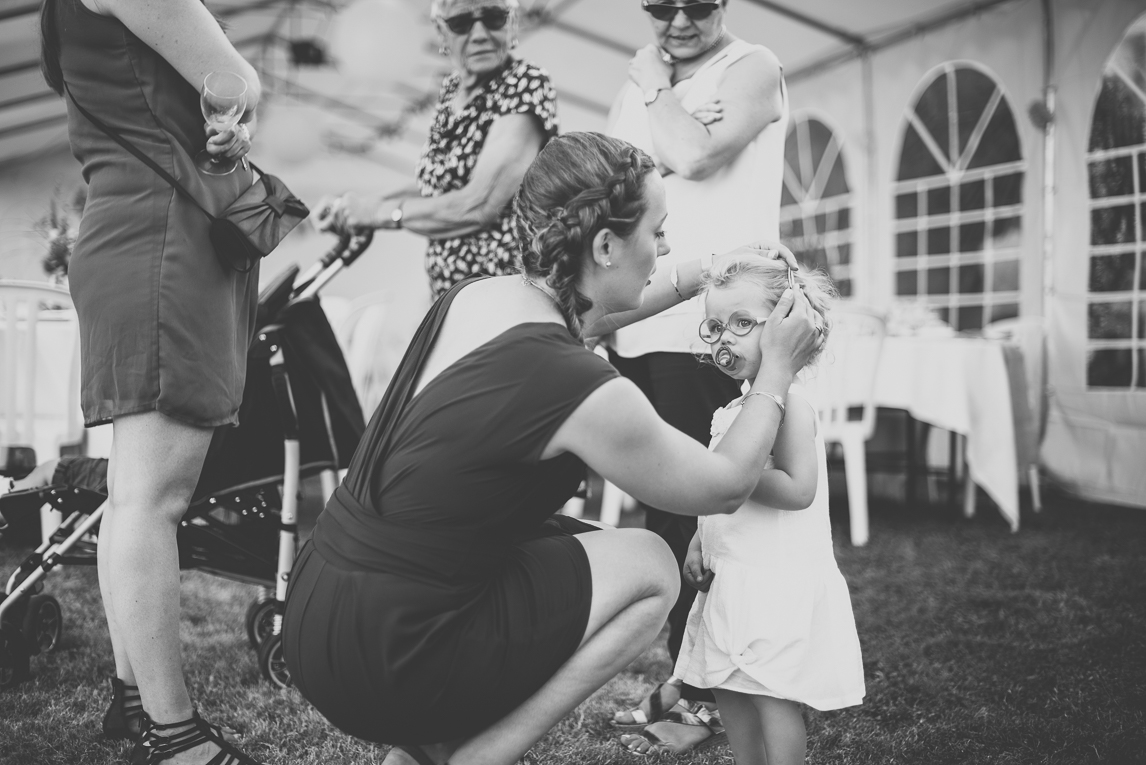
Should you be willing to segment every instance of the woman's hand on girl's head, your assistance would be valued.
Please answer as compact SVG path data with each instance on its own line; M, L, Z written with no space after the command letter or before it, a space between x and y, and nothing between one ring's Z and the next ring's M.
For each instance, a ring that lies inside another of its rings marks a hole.
M814 313L807 299L800 290L789 289L784 292L766 321L760 335L760 347L762 354L761 373L774 372L785 375L789 382L812 358L823 342L822 333L818 331Z

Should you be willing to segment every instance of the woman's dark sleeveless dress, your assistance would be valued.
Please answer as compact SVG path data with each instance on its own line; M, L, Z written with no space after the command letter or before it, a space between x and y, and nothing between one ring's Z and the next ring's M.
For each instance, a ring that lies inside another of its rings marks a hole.
M82 369L82 405L86 424L100 424L120 415L156 410L187 424L205 427L236 423L246 370L246 354L255 318L258 271L240 274L220 266L208 237L208 219L145 165L90 123L67 98L69 140L89 190L68 275L79 319ZM192 158L206 143L198 92L167 62L116 19L94 13L77 0L45 0L52 4L61 46L60 66L71 94L87 110L114 129L178 179L209 210L220 213L253 182L250 170L242 167L226 177L207 176L195 169Z
M333 496L294 566L285 610L283 645L285 660L301 693L338 728L362 739L391 744L437 743L472 736L506 715L541 687L577 649L586 628L591 600L591 571L583 548L568 532L591 531L591 526L554 514L573 493L584 474L584 464L571 453L542 461L539 456L558 427L589 394L618 374L609 364L573 340L564 326L547 322L518 325L465 355L411 397L417 377L454 295L469 282L461 282L436 303L416 335L356 453L346 479Z

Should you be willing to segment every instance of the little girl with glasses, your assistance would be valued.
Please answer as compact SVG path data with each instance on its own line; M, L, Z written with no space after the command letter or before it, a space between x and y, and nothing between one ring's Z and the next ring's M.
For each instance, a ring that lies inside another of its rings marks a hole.
M794 384L786 401L765 393L781 409L782 423L769 461L748 501L733 514L701 517L682 569L686 580L701 592L692 608L674 674L693 686L713 689L737 765L794 765L805 762L806 740L802 704L824 711L860 704L865 692L861 655L848 589L834 558L829 521L826 452L814 409ZM708 276L705 321L699 330L719 368L734 379L752 382L762 367L758 328L787 288L801 289L816 313L824 334L829 333L828 309L832 294L831 284L822 273L793 273L780 261L755 260L734 262ZM715 447L737 416L747 396L741 396L713 414L710 448Z

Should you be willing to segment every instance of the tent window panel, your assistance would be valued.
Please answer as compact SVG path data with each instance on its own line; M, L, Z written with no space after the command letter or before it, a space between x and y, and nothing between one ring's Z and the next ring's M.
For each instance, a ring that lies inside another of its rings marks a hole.
M950 268L947 267L929 269L927 273L927 294L932 295L945 295L950 293Z
M945 307L935 309L935 314L942 322L950 324L950 309Z
M1138 188L1139 192L1146 193L1146 152L1141 152L1137 154L1138 174Z
M916 295L918 291L917 273L914 269L897 272L896 279L896 294L902 296L912 296Z
M921 121L939 147L945 151L949 145L950 128L948 90L948 80L946 72L937 78L925 91L916 105L915 110ZM936 173L926 173L931 175Z
M909 180L942 174L943 170L934 156L924 143L912 125L908 125L905 134L898 180Z
M1132 242L1136 239L1134 205L1121 205L1113 207L1096 208L1091 211L1091 245L1120 244Z
M951 190L949 186L942 186L928 190L927 203L927 208L928 214L935 215L951 212Z
M843 195L848 193L849 189L846 180L845 169L843 163L842 156L838 156L832 168L824 187L823 198L829 198Z
M913 218L918 216L918 209L917 194L914 192L896 195L896 216L898 219Z
M1023 174L1012 174L995 178L993 182L993 201L995 206L1007 206L1021 204L1022 200L1022 192Z
M962 68L956 71L956 95L958 112L959 152L965 151L978 120L985 110L997 88L993 80L978 70L967 68Z
M1087 385L1093 387L1127 387L1131 385L1133 372L1133 352L1129 349L1099 349L1088 352L1087 362Z
M958 308L958 320L956 325L959 330L982 329L984 324L983 319L984 310L982 306L962 306Z
M965 211L982 210L985 206L985 190L986 184L984 179L961 184L959 188L959 204L960 210Z
M1090 198L1116 197L1134 194L1134 170L1131 157L1127 156L1103 161L1092 162L1089 167L1090 183Z
M1021 149L1016 125L1010 108L1006 101L1001 100L985 131L978 149L968 165L969 168L981 168L1021 160Z
M1132 335L1133 304L1129 301L1124 302L1090 303L1088 313L1088 337L1092 339L1130 339Z
M841 298L852 297L852 279L841 279L836 282L837 290Z
M985 264L967 264L959 267L958 273L959 293L966 294L983 293L985 284Z
M1138 145L1146 143L1146 103L1129 88L1119 74L1107 71L1096 106L1091 131L1090 151L1099 151Z
M1007 304L992 306L990 314L990 321L993 322L1016 318L1019 314L1019 308L1017 304Z
M996 249L1000 249L1012 247L1017 247L1020 241L1021 223L1020 219L1016 217L995 220L992 225L991 246Z
M949 254L951 251L951 229L948 227L941 227L928 230L927 245L927 255Z
M845 207L840 209L839 208L837 220L837 230L843 231L850 229L850 207Z
M986 222L974 222L961 225L959 229L959 252L978 252L983 250L986 230Z
M782 184L782 191L781 206L795 205L797 201L788 186L787 182Z
M841 265L848 265L851 261L851 248L850 244L845 243L837 246L837 262Z
M820 213L815 216L815 230L819 233L825 233L831 229L828 226L828 216L824 213Z
M896 251L897 257L915 257L918 253L918 234L914 231L902 232L897 235L897 244Z
M992 292L1014 292L1019 289L1020 273L1020 265L1017 259L995 263L993 267L993 277Z
M1139 389L1146 389L1146 349L1140 349L1138 352L1138 367L1139 373L1136 387Z
M1136 259L1136 253L1131 252L1117 254L1093 256L1090 261L1089 292L1130 291L1134 289L1134 282ZM1146 273L1142 276L1146 280Z

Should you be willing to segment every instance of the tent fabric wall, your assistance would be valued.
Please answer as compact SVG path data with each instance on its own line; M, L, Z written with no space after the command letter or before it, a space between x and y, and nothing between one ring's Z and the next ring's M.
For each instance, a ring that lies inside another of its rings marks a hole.
M1146 392L1086 390L1087 299L1090 231L1087 154L1095 103L1101 86L1105 64L1133 22L1146 11L1142 0L1109 0L1099 3L1078 1L1057 3L1056 37L1058 84L1056 205L1054 235L1053 282L1050 286L1047 315L1050 389L1047 432L1042 451L1043 464L1048 473L1073 492L1096 500L1146 507Z
M1052 73L1057 90L1054 233L1050 286L1044 277L1044 132L1026 116L1030 105L1044 98L1045 13L1041 0L1018 0L966 18L885 49L790 83L793 113L817 114L839 131L853 189L854 293L858 301L886 308L894 301L894 189L907 113L938 67L950 62L965 62L989 73L998 82L1013 111L1026 164L1023 189L1020 302L1021 318L1044 324L1048 352L1046 388L1048 420L1042 455L1045 470L1060 485L1087 498L1146 507L1146 472L1140 468L1146 451L1146 392L1094 392L1085 390L1089 213L1086 157L1092 113L1106 61L1136 17L1146 10L1143 0L1051 0L1055 56ZM1037 360L1043 349L1036 342L1023 351Z

